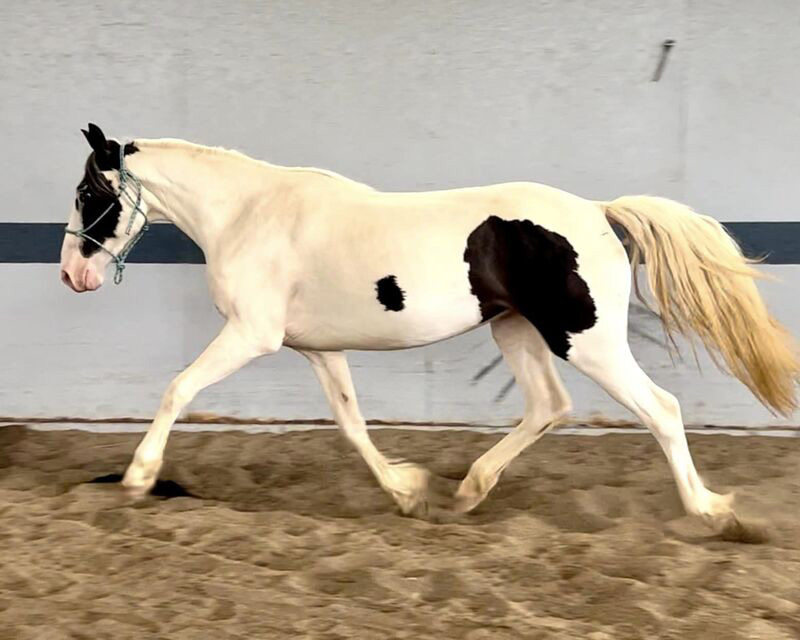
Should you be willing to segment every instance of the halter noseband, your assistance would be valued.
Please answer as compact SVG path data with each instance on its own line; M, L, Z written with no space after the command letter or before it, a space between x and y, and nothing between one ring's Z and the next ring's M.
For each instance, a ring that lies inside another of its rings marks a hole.
M119 197L124 196L133 207L131 215L126 230L126 235L130 236L133 224L137 213L141 214L144 218L144 223L141 229L128 242L118 254L113 253L96 240L86 233L93 227L111 210L115 203L110 204L100 216L88 226L78 230L65 229L65 233L74 235L83 240L88 240L110 255L115 265L116 269L113 281L117 285L121 283L127 257L133 248L149 228L149 222L147 216L141 208L141 196L142 188L140 180L124 166L124 145L120 145L119 192ZM136 190L135 198L127 191L129 181Z

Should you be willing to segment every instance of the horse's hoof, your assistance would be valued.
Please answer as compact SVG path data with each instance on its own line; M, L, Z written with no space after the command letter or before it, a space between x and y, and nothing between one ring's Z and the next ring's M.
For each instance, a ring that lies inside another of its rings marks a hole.
M453 499L453 504L452 508L454 512L461 514L468 513L478 506L486 496L466 495L457 493Z
M133 500L142 500L148 496L153 485L146 485L128 483L124 479L121 483L127 497Z
M134 463L128 468L123 478L121 483L127 495L131 498L137 500L146 497L154 486L161 466L160 462L146 466Z
M424 519L427 517L429 510L427 495L426 485L418 487L415 491L401 494L395 493L393 496L403 515Z
M491 481L484 481L476 480L474 476L468 475L460 484L453 498L453 511L463 514L472 510L478 506L486 497L497 481L497 477L492 478Z
M426 499L424 497L413 500L413 503L400 506L402 514L408 517L425 520L428 519L430 512L430 508Z
M390 493L404 515L423 517L428 511L427 498L427 491L430 474L426 469L415 464L402 462L404 463L394 463L389 466L391 483L383 487Z

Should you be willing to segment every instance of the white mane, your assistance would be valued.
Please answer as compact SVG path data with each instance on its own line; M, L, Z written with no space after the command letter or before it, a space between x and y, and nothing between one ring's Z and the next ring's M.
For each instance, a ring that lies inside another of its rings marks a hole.
M219 156L233 160L286 171L314 173L338 180L346 182L353 186L358 186L366 189L373 190L371 186L352 179L330 170L313 167L293 167L278 165L254 158L236 150L218 146L207 146L175 138L160 138L156 139L136 139L130 140L141 148L178 149L197 155L206 155Z

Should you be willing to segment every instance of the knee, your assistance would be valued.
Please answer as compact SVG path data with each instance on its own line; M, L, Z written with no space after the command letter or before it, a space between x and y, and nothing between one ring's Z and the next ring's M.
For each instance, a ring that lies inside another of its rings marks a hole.
M162 400L162 409L167 412L179 411L189 403L193 398L195 394L191 392L186 383L179 379L172 382L167 389Z

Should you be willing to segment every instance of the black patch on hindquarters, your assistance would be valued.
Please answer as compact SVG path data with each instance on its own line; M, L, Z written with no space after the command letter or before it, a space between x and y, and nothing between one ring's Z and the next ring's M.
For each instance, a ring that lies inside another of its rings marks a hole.
M405 295L403 290L398 286L395 275L389 275L376 281L377 300L384 306L387 311L393 311L398 312L404 309L404 305Z
M504 220L496 216L490 216L469 234L463 260L469 264L469 279L472 292L478 299L483 320L488 320L508 310L515 310L529 320L541 334L554 354L566 360L570 345L569 334L579 333L593 327L597 320L596 308L586 283L577 272L577 254L566 238L527 220Z

